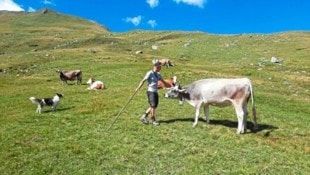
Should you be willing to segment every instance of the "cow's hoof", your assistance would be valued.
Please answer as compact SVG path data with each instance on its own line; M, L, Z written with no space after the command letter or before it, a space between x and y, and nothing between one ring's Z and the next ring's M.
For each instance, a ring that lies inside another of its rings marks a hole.
M237 134L244 134L244 131L237 131Z

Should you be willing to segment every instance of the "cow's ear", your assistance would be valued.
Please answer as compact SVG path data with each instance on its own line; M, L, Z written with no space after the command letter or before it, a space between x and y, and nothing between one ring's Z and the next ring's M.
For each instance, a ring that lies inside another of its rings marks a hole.
M177 87L178 87L179 90L182 90L182 88L180 84L180 82L179 82Z

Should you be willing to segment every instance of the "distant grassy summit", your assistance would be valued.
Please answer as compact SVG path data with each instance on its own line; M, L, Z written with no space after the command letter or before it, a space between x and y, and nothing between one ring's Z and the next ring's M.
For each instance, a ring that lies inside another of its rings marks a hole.
M107 28L94 22L88 20L73 16L62 14L58 12L51 9L44 8L35 12L20 12L0 11L0 32L1 38L0 47L3 52L16 52L16 50L29 50L29 48L35 45L41 48L52 48L60 44L71 42L75 40L82 40L95 37L109 33Z
M38 28L44 28L44 30L62 31L65 30L87 30L100 33L104 32L108 32L107 28L94 22L77 17L63 14L48 8L44 8L35 12L18 12L0 11L0 33L9 33L13 31L26 32L34 32L38 30Z

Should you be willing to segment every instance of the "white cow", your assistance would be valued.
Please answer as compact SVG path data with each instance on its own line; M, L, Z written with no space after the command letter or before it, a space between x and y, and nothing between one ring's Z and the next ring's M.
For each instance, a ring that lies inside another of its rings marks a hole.
M238 121L238 126L237 133L240 134L246 132L247 116L248 113L247 108L247 102L251 96L252 102L252 108L254 124L254 129L257 129L256 113L254 101L254 97L253 90L251 82L248 78L239 78L237 79L204 79L196 81L188 85L181 87L178 85L169 89L168 93L165 93L165 97L179 99L181 104L183 104L184 99L195 108L195 120L193 126L194 127L198 124L199 110L201 106L204 106L204 110L206 118L206 122L209 123L209 105L221 107L232 105L235 109L237 115Z
M103 82L101 81L96 81L94 78L90 78L87 82L87 84L88 84L91 86L86 89L90 90L99 90L106 89L106 88Z

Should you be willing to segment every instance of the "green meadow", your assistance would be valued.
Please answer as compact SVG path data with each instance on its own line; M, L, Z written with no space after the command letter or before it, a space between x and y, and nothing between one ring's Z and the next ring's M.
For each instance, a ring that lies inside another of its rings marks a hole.
M111 32L104 26L79 18L62 14L49 10L45 13L41 11L33 13L18 13L0 12L0 161L0 175L17 174L101 174L262 174L309 174L310 170L310 36L309 31L268 34L216 35L199 32L159 31L130 31L122 33ZM194 108L186 103L180 107L178 101L164 98L165 90L160 90L160 103L156 114L161 126L144 125L138 120L148 106L145 85L139 91L108 132L107 129L133 93L146 72L152 68L151 59L169 58L177 66L168 68L162 67L161 75L166 78L176 75L182 86L202 78L223 78L246 77L250 78L254 87L255 99L259 128L255 133L252 129L252 114L249 112L247 133L240 135L236 134L237 128L237 120L233 107L222 108L210 107L210 124L206 124L202 110L197 128L192 128L194 117ZM44 107L41 114L35 114L37 106L28 99L32 96L41 98L54 96L57 92L65 94L55 113L48 107ZM74 81L66 85L62 84L56 70L64 70L79 69L83 70L83 85L76 85ZM86 82L90 76L102 81L108 86L104 91L88 91ZM281 63L271 63L271 57L277 57ZM136 54L140 49L143 54ZM158 45L158 49L151 48Z

